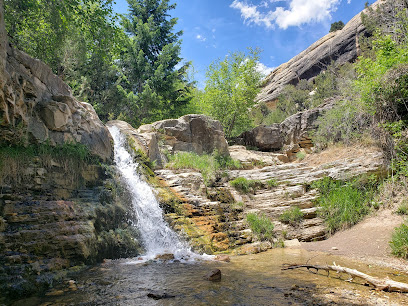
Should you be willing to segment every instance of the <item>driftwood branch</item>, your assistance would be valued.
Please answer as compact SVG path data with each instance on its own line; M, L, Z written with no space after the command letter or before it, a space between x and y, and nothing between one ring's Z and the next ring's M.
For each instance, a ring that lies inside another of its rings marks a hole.
M290 270L302 268L305 268L314 273L316 273L320 270L327 271L327 272L334 271L338 273L344 273L349 275L351 277L347 281L351 281L356 277L360 278L364 280L368 283L375 287L376 290L380 290L390 292L399 292L408 293L408 284L400 282L394 281L388 278L382 279L368 275L357 270L339 266L334 264L335 265L312 265L308 264L302 265L294 265L286 264L282 266L282 270Z

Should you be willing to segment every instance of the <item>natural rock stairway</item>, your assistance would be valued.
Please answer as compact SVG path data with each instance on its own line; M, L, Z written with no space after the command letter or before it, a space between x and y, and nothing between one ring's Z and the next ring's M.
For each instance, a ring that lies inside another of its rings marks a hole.
M164 180L191 208L190 218L195 225L204 229L201 233L202 237L208 235L212 251L225 251L229 249L235 249L239 253L257 252L272 246L270 243L260 243L250 230L246 221L246 214L251 213L258 213L267 215L274 223L276 236L283 240L296 239L300 241L311 241L322 240L326 238L326 227L322 219L318 217L318 209L315 205L315 201L318 196L317 190L310 188L310 183L325 177L330 177L336 179L347 179L363 174L377 173L383 171L384 162L382 153L375 151L336 160L316 166L305 163L288 163L284 164L272 153L261 154L248 151L242 157L248 166L248 156L257 156L261 159L253 163L267 166L246 170L236 170L228 171L228 180L221 181L211 188L205 186L201 174L190 170L159 170L155 173ZM266 187L256 190L255 194L239 194L228 182L238 177L265 182L273 178L278 186L270 188ZM285 211L295 206L299 207L303 214L303 220L297 224L281 223L278 217ZM226 192L233 196L235 203L225 203L225 200L215 198L210 195L215 193ZM171 217L177 230L177 215L172 213ZM239 159L239 154L235 152L234 157ZM262 160L263 156L267 157L267 163ZM277 164L272 165L274 158ZM244 205L237 205L240 201Z

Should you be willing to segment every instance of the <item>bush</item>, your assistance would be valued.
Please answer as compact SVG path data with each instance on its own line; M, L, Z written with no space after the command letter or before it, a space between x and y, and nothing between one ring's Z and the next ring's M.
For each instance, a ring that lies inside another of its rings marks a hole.
M247 216L247 222L250 228L255 235L261 240L270 240L273 236L274 225L270 219L264 214L260 214L250 213Z
M304 214L300 209L299 207L295 206L296 207L291 207L291 208L285 211L280 215L279 219L281 222L288 223L292 225L296 225L303 221Z
M370 212L370 204L373 197L376 184L376 179L373 177L356 179L350 182L336 181L328 177L327 177L319 181L312 183L312 187L319 189L320 194L317 200L318 204L320 207L319 214L325 221L328 227L329 233L332 234L339 230L347 228L357 223L366 215Z
M278 186L278 183L276 179L271 179L266 182L266 183L269 188L273 188Z
M390 241L390 245L392 250L392 254L407 259L408 257L408 227L407 223L405 223L400 226L396 228L392 236L392 240Z
M331 24L331 27L329 32L333 32L343 29L345 25L343 22L344 21L337 21L339 22L335 22Z
M231 186L235 188L237 190L245 194L250 193L250 192L255 193L258 188L262 187L263 183L259 180L249 180L243 177L238 177L230 182Z

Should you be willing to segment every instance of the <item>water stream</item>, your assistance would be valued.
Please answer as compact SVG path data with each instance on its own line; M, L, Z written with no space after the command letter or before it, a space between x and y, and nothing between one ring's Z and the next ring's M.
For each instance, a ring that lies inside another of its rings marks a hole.
M168 226L163 217L163 212L155 196L151 187L143 179L138 172L138 164L134 162L132 156L126 149L126 140L124 135L120 133L119 129L115 127L110 127L109 130L114 140L114 162L122 177L123 182L131 195L133 208L136 215L137 220L135 225L138 229L140 233L146 253L143 257L145 259L153 259L160 254L173 254L176 260L186 259L198 257L190 249L187 243L180 240L176 233Z

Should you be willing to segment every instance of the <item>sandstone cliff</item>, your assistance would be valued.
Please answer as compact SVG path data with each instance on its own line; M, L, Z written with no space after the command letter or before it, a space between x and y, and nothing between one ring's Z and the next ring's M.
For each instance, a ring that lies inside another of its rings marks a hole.
M275 102L285 85L289 84L296 85L300 80L304 79L308 80L316 76L322 71L333 61L341 64L354 61L359 55L359 36L364 34L366 30L361 20L360 13L348 22L342 30L330 33L323 37L299 54L286 63L281 65L270 73L265 80L265 84L257 98L258 102L265 102L269 107L273 108ZM371 5L375 7L384 0L380 0Z
M112 157L113 151L109 132L99 119L93 108L90 104L77 101L72 95L69 86L56 76L48 66L41 62L14 48L7 43L7 37L4 25L3 10L3 4L1 1L0 30L0 138L3 143L25 144L29 143L36 144L47 142L53 145L61 145L65 143L80 143L86 145L92 153L107 161Z

